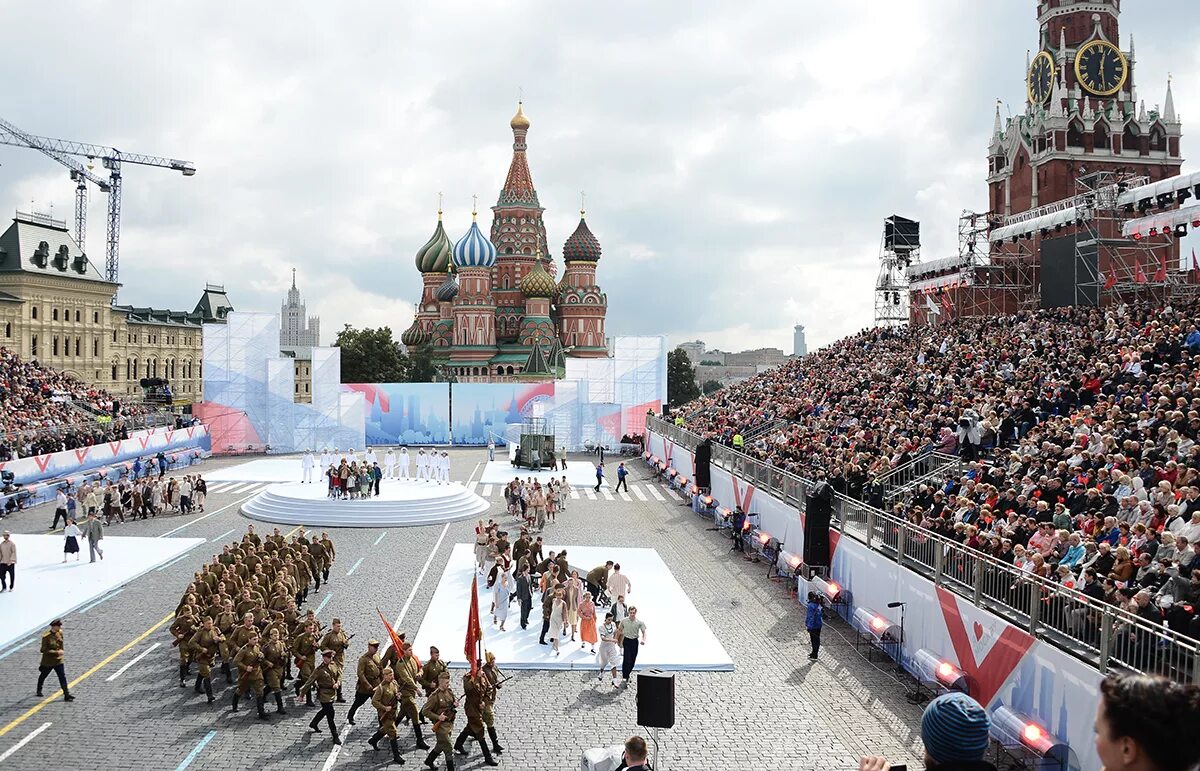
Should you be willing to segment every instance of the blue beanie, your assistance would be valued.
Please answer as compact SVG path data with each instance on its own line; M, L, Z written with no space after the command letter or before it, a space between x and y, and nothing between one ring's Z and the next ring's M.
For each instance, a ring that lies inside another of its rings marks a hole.
M961 692L951 692L941 695L930 702L923 715L921 723L921 735L928 755L935 763L945 763L955 761L981 761L988 747L990 719L978 702Z

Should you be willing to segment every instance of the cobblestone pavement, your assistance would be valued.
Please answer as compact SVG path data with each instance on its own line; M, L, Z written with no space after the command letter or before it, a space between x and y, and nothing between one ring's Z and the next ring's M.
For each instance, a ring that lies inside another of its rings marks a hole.
M640 463L632 463L634 496L575 500L546 533L557 542L656 548L734 661L734 673L680 673L677 678L676 728L660 732L659 769L855 769L859 755L878 753L920 769L919 708L908 703L891 667L870 665L854 651L848 626L827 624L820 662L809 662L802 610L780 584L765 580L765 566L729 555L727 540L706 529L705 522L645 478ZM177 682L177 656L166 628L181 592L200 563L245 529L238 508L246 493L210 494L204 515L174 516L112 526L107 535L202 537L212 540L166 568L148 573L93 609L65 616L66 666L77 701L42 700L33 695L39 657L36 643L0 651L0 764L20 769L367 769L388 766L387 750L375 753L365 744L375 719L368 705L333 761L327 734L310 735L305 724L312 713L286 699L289 715L258 721L252 711L229 712L231 692L219 675L213 678L218 702L211 706ZM375 609L397 618L428 560L429 568L400 627L416 633L454 543L473 542L471 521L417 528L331 530L339 553L328 585L308 600L326 623L337 615L356 636L347 660L357 660L370 636L384 637ZM498 732L505 747L501 766L535 769L575 769L584 748L620 743L631 734L646 732L636 726L636 686L614 691L581 672L519 672L502 690L497 707ZM2 526L16 533L45 533L53 512L45 506L8 517ZM482 451L454 451L453 478L478 478L485 457ZM422 767L423 756L401 730L401 747L409 767ZM503 517L499 486L490 491L481 486L476 492L489 493L497 519ZM477 751L457 764L461 770L483 766ZM214 460L196 468L204 472L241 461ZM20 573L18 591L38 591ZM338 724L344 726L347 705L337 705ZM653 645L654 618L647 618L650 641ZM362 557L352 577L345 574Z

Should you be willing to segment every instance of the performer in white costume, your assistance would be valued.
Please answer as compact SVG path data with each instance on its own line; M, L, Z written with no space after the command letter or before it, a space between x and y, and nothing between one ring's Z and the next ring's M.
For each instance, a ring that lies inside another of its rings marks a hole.
M368 466L372 466L377 463L378 459L376 454L372 447L367 447L365 454L365 460Z
M447 451L442 452L440 471L441 469L442 479L446 484L450 484L450 458Z
M327 470L332 463L332 459L327 447L322 449L320 457L320 468L323 470Z
M410 456L406 447L401 447L399 455L399 470L400 478L405 479L409 479L410 463Z
M395 456L392 449L390 447L385 454L383 466L383 471L384 477L389 479L394 478L395 466Z
M423 481L427 479L428 461L428 457L423 448L418 451L415 461L416 471L416 479L419 481Z
M302 466L303 474L302 483L311 483L313 480L313 474L316 462L311 450L306 449L302 459Z

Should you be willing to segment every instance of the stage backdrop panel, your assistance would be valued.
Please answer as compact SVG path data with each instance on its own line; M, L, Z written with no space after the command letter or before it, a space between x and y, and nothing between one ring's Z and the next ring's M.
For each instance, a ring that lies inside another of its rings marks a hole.
M490 436L499 444L505 442L507 425L522 423L525 418L542 417L554 405L556 382L541 383L453 383L451 404L453 427L453 443L457 445L486 445Z
M445 444L449 442L450 411L449 402L449 385L445 383L386 383L382 384L345 384L341 386L343 394L352 393L360 394L364 402L367 443L373 445L406 445Z

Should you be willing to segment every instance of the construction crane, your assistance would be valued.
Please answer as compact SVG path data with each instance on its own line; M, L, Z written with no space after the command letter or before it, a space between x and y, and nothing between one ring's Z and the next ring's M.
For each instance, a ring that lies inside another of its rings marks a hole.
M122 167L125 163L165 168L181 172L185 176L193 176L196 172L195 165L188 161L122 152L112 147L45 137L30 134L0 118L0 143L39 150L71 170L71 177L76 183L76 239L82 250L86 227L86 210L87 194L85 181L93 183L109 195L106 237L105 280L117 284L119 273L119 242L122 188ZM108 181L98 178L71 156L82 156L92 160L99 159L109 174Z

